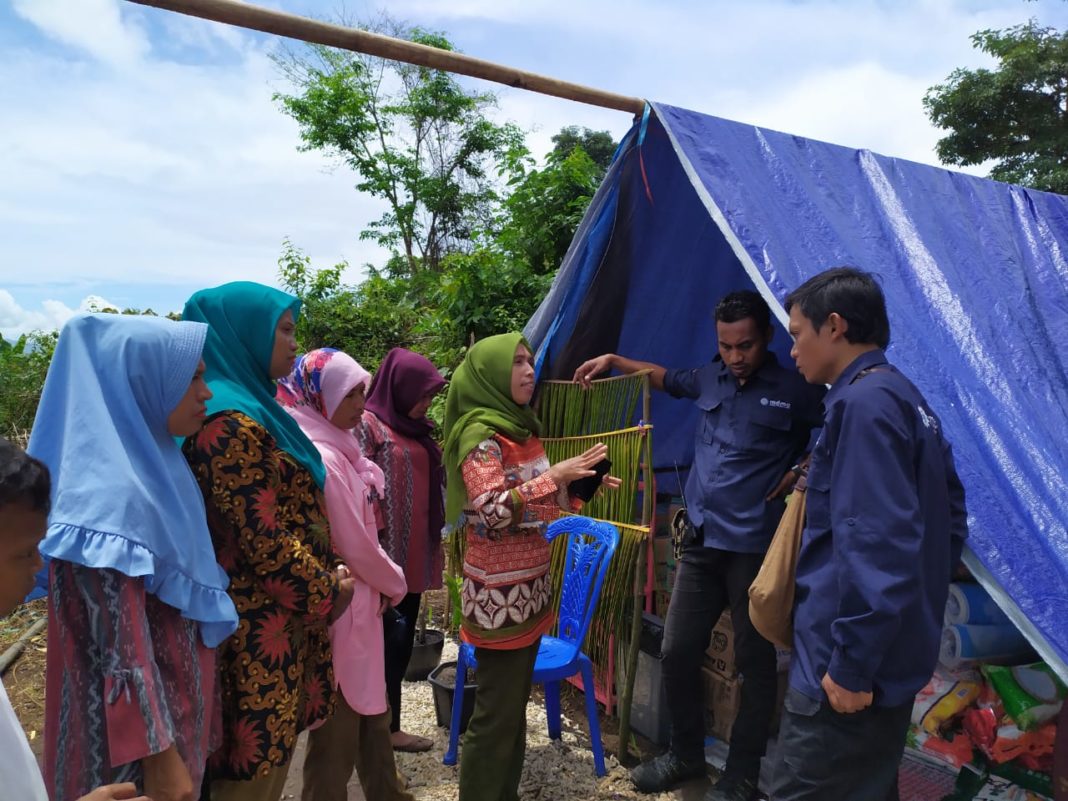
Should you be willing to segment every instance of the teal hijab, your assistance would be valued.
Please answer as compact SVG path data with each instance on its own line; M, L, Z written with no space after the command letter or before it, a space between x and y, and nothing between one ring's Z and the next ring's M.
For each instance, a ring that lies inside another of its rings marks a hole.
M183 320L208 323L209 329L203 355L206 366L205 378L214 396L207 404L208 415L229 410L241 412L265 427L276 441L279 447L308 469L319 486L324 487L326 474L319 451L294 420L276 401L276 381L269 376L277 324L286 311L292 311L294 320L298 319L301 303L299 299L280 290L252 282L234 282L196 292L186 303L182 314Z
M500 433L515 441L523 442L540 432L540 422L530 406L520 406L512 399L511 386L513 363L518 344L522 344L530 350L529 345L520 333L508 333L485 338L474 344L452 376L446 400L444 431L443 462L446 473L446 523L455 526L467 501L461 466L466 457L482 441Z

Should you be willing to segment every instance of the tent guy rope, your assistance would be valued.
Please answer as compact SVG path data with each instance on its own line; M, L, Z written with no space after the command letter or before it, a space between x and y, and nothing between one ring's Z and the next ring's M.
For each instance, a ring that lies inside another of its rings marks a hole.
M128 0L136 3L249 29L451 72L491 81L518 88L638 115L642 113L645 101L640 98L625 96L494 63L459 53L439 49L387 36L329 23L233 0Z

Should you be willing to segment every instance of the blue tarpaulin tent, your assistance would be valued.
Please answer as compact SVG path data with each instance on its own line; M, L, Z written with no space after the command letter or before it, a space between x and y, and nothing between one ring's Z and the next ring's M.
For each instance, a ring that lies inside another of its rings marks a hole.
M550 292L527 327L541 378L568 378L585 358L609 351L678 368L703 364L715 353L714 303L729 290L756 287L783 324L772 345L782 359L790 359L782 301L792 288L828 267L849 263L879 274L887 297L892 329L889 357L921 388L944 422L968 496L970 535L968 565L1042 655L1068 681L1068 260L1068 198L755 127L655 103L625 138L579 229ZM658 394L653 403L654 465L661 488L675 486L675 465L684 470L692 458L693 404Z

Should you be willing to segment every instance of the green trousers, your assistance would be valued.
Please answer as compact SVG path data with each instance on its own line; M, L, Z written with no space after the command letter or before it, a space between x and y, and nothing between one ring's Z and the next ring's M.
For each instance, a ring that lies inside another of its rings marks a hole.
M526 706L530 695L532 674L539 646L537 641L528 647L516 650L476 648L478 689L473 714L463 739L460 763L459 801L517 801L526 745Z

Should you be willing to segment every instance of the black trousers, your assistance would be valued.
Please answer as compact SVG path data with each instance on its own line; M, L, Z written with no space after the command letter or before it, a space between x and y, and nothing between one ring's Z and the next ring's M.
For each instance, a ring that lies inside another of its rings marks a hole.
M726 770L754 780L758 777L761 759L765 752L777 694L776 657L774 646L758 634L750 621L748 607L748 589L763 562L763 554L736 553L696 545L688 548L680 558L665 625L663 644L663 672L671 729L671 750L680 758L689 761L704 759L704 704L697 702L703 697L702 662L714 626L725 608L731 609L736 664L743 676L739 713L732 727Z
M391 636L387 633L384 652L385 660L385 675L388 701L392 712L390 732L400 732L401 710L401 684L411 657L422 593L409 593L395 609L404 619L403 631Z
M898 772L912 710L912 702L893 707L872 706L857 713L845 714L835 712L826 701L813 700L791 688L787 693L777 752L779 760L773 781L772 801L898 801Z

